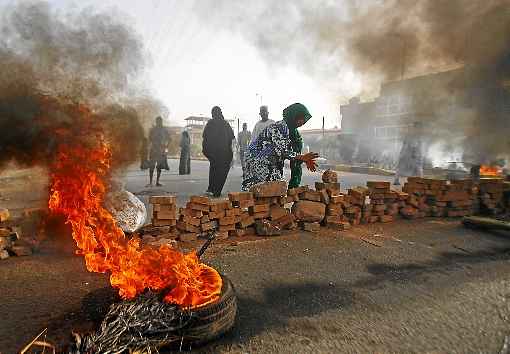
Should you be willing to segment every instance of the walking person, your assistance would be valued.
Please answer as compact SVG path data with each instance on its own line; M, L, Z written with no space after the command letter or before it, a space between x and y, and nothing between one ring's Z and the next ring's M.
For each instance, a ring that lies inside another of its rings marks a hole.
M209 186L207 192L216 197L220 196L230 168L233 156L232 143L235 137L231 126L225 121L220 107L216 106L211 110L212 119L207 122L203 132L203 144L202 142L203 153L208 159L210 163L209 174Z
M239 149L239 154L240 162L242 167L243 175L244 177L245 169L245 155L246 153L251 140L251 132L247 130L247 123L243 123L243 128L241 132L240 131L238 135Z
M311 115L303 104L295 103L284 109L283 114L283 120L277 122L265 128L249 147L246 157L246 171L242 185L242 190L248 190L256 184L271 181L278 181L283 180L284 160L304 162L309 170L313 172L317 169L315 160L318 156L318 153L310 152L303 155L294 151L298 138L297 128L305 124L311 117Z
M261 106L259 112L259 114L261 118L261 120L257 122L253 130L251 138L251 142L254 142L255 140L264 129L268 126L274 123L274 121L270 119L269 118L268 106Z
M170 138L167 129L163 125L163 120L159 115L155 120L155 125L151 129L149 133L149 142L150 146L149 151L149 183L147 187L153 186L153 180L154 170L157 169L156 186L163 186L160 182L161 170L169 170L167 158L167 149L170 142Z
M191 152L190 151L191 145L189 133L187 131L183 131L181 137L180 147L181 149L180 153L179 172L180 175L185 175L190 174L190 160L191 160L190 156Z
M394 185L400 185L400 177L409 177L414 176L419 177L423 177L423 149L422 138L421 138L423 131L421 122L415 122L406 135L403 142L399 157L394 183Z

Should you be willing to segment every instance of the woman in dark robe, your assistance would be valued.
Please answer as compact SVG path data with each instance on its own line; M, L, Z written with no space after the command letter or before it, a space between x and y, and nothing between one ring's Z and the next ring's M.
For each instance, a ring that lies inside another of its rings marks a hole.
M209 176L209 184L207 192L216 197L220 196L230 168L233 156L232 143L235 137L231 126L225 121L220 107L216 106L212 108L212 118L207 123L204 129L203 136L203 153L208 159L210 163Z
M249 146L246 158L246 171L242 186L242 190L248 190L253 186L260 183L271 181L279 181L283 179L284 160L287 159L291 161L291 165L293 169L300 169L293 172L294 184L300 182L301 173L301 163L304 162L309 170L316 171L316 165L315 160L319 154L311 152L303 155L296 151L302 147L302 143L297 128L305 124L311 117L311 115L305 106L299 103L294 103L283 110L283 120L277 122L265 128L257 138Z
M190 174L190 139L189 134L187 131L183 131L181 137L180 147L181 149L180 153L179 174L182 175Z

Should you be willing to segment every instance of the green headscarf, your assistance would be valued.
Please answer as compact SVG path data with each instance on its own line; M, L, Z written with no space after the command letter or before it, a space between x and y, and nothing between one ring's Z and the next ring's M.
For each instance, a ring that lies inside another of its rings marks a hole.
M301 115L305 118L305 124L312 117L307 108L302 103L295 103L283 109L283 118L289 129L289 137L291 141L293 151L299 154L302 152L303 142L301 135L300 135L296 125L296 118ZM302 170L301 161L292 160L290 163L291 167L291 178L289 182L289 188L294 188L299 186L301 182Z

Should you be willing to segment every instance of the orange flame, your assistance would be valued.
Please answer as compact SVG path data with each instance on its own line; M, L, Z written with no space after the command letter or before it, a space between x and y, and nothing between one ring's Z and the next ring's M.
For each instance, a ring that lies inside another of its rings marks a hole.
M187 307L201 306L215 301L221 292L222 280L217 271L210 267L200 263L196 253L184 254L171 247L165 245L155 248L147 246L141 247L139 238L127 240L123 232L116 224L112 216L102 205L105 195L110 170L111 152L107 143L99 136L99 143L92 147L80 145L61 145L58 150L58 155L51 167L51 188L48 208L54 212L63 214L72 228L72 235L79 249L76 253L84 255L87 269L92 272L111 272L110 281L112 286L119 289L119 293L123 299L130 299L147 289L164 292L164 301Z
M502 174L502 170L501 168L497 166L481 165L479 171L480 175L483 176L499 176Z

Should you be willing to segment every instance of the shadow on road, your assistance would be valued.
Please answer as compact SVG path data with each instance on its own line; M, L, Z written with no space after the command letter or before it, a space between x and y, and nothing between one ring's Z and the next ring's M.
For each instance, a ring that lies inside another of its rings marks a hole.
M367 271L374 276L368 278L359 280L353 284L353 288L367 288L372 289L381 287L384 282L404 282L411 281L420 276L428 273L437 272L445 273L462 267L466 265L477 264L510 259L510 248L505 247L503 248L493 248L489 250L473 252L458 248L461 253L455 252L444 252L439 255L438 259L430 262L420 263L408 263L399 265L383 263L374 263L367 266Z
M264 299L260 301L242 296L238 297L238 316L234 330L224 337L223 343L233 344L237 343L241 344L260 333L265 331L287 327L289 319L295 318L313 316L329 310L345 308L352 305L354 298L354 293L336 286L322 283L307 283L300 284L286 284L279 286L273 286L264 290Z

